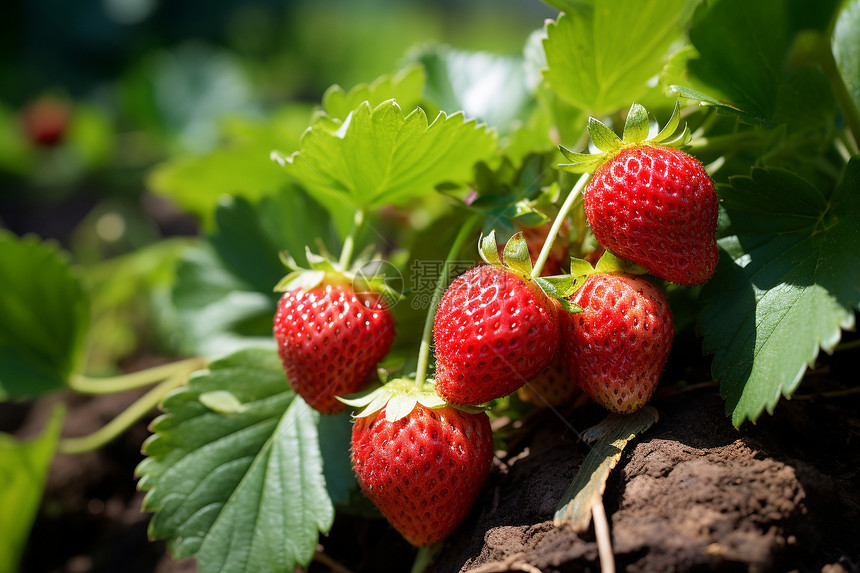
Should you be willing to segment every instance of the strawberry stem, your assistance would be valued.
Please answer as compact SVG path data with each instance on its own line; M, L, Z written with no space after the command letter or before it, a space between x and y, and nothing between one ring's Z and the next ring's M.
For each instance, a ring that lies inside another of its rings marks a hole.
M350 264L354 248L355 239L364 221L364 213L362 209L358 209L355 213L352 226L349 234L344 241L340 257L338 263L342 271L345 270L348 266Z
M178 372L145 394L120 414L94 433L82 437L61 439L58 445L58 452L66 454L78 454L95 450L105 445L120 435L159 404L169 391L183 384L192 370L189 368Z
M85 376L74 376L70 379L68 384L71 389L79 393L93 395L112 394L154 384L178 373L185 375L195 370L205 367L206 363L202 358L195 357L119 376L102 378L93 378Z
M566 217L577 197L581 194L591 177L591 173L584 173L576 183L562 205L556 217L548 234L547 239L542 248L531 273L531 277L539 277L544 265L545 265L553 244Z
M432 296L425 323L419 350L416 372L415 385L417 389L421 390L426 380L435 315L437 309L443 293L448 284L451 266L455 258L461 250L466 240L480 219L480 215L476 214L467 220L460 229L452 245L446 258Z

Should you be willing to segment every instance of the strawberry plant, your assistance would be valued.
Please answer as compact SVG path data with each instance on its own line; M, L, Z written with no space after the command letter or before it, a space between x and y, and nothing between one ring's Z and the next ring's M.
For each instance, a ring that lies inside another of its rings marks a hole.
M90 437L60 438L60 406L40 437L26 443L2 435L0 469L12 476L0 493L0 571L15 570L53 453L82 453L102 446L158 406L136 475L152 538L164 540L175 559L195 558L200 571L290 571L310 567L340 515L369 520L381 514L418 552L417 566L431 566L441 545L469 535L468 515L496 509L476 506L493 475L509 469L492 458L519 438L525 420L556 415L577 433L582 419L605 418L582 436L595 444L579 465L567 493L552 500L557 524L584 533L594 516L595 537L607 540L602 498L609 474L628 442L657 422L660 403L648 404L657 389L716 382L730 423L743 431L792 397L821 354L846 350L842 333L855 328L860 297L860 1L797 2L724 0L596 1L548 0L560 14L532 34L519 57L426 46L410 51L399 70L348 90L330 87L313 111L297 103L225 129L220 147L204 155L178 156L154 168L147 185L199 219L205 232L193 241L146 247L154 269L170 268L149 321L163 336L164 353L183 358L155 368L104 379L85 375L94 281L52 243L0 233L0 399L11 400L63 390L98 395L153 386L122 414ZM57 143L62 133L36 137L42 146Z

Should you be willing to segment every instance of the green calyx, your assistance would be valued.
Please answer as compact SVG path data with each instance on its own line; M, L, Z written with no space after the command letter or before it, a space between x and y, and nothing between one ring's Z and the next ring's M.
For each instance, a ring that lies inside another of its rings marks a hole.
M691 138L691 133L686 123L680 135L673 137L680 123L680 106L676 100L672 115L661 131L649 138L651 131L648 113L643 106L634 103L628 113L621 139L607 126L593 117L589 119L587 128L593 145L598 149L599 153L578 153L560 146L560 150L571 163L558 165L569 172L578 173L592 172L614 157L625 148L643 145L656 145L679 148L688 144Z
M370 416L378 412L385 406L385 420L389 422L395 422L409 415L418 404L431 409L437 409L449 406L467 413L479 413L486 409L480 407L449 404L435 392L435 385L431 382L425 382L419 390L416 386L414 380L409 378L396 378L378 387L367 390L345 397L337 397L338 400L359 410L354 414L354 418L362 418ZM380 376L384 380L385 376L381 370Z
M505 246L501 258L499 254L494 229L489 235L483 236L479 239L479 252L481 257L487 264L508 270L514 273L529 285L534 284L549 297L556 299L567 312L573 313L583 311L580 307L570 302L568 298L575 290L575 277L568 275L562 275L546 277L531 277L533 267L527 243L522 232L517 233L509 239Z
M381 294L389 305L403 298L403 294L392 288L386 281L386 275L379 271L368 253L358 257L349 268L345 268L327 256L313 253L306 246L306 257L310 268L303 268L285 251L280 253L280 258L283 264L291 271L276 284L273 290L277 292L285 292L299 288L305 291L310 290L322 284L328 284L351 285L356 292L375 292Z
M571 257L571 275L574 280L574 284L571 291L571 295L578 290L584 283L586 278L592 274L609 274L632 275L640 275L649 273L646 269L632 262L618 257L607 250L600 258L594 267L587 260Z

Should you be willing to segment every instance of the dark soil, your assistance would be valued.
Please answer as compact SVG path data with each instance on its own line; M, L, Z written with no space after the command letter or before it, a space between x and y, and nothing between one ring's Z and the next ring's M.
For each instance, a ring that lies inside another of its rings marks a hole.
M648 432L629 446L610 478L604 498L618 570L631 571L695 571L712 570L767 571L860 571L860 393L840 398L797 399L779 404L774 417L764 416L757 425L735 430L723 413L724 404L712 386L654 400L662 418ZM528 571L527 564L543 572L600 570L593 530L579 536L570 528L553 526L554 508L587 452L561 420L548 411L532 424L533 437L527 447L513 448L502 457L471 517L445 545L432 571ZM583 428L603 415L590 406L580 416ZM801 387L807 393L814 382Z
M660 421L629 445L609 480L604 498L618 570L629 571L860 571L860 393L829 397L820 394L853 386L832 380L852 380L858 352L851 351L829 359L822 370L806 378L793 401L781 401L773 415L735 431L723 413L724 405L713 385L692 386L685 391L666 386L653 402L660 413ZM592 530L580 535L551 523L554 509L588 451L574 433L598 422L605 413L591 405L562 413L565 420L548 411L530 414L508 440L508 452L499 452L491 477L472 513L440 551L431 571L599 571L597 546ZM139 512L142 494L136 491L133 470L141 458L140 445L147 435L146 420L102 451L79 456L58 456L52 467L43 504L20 572L195 572L194 560L177 563L166 554L164 543L146 540L147 515ZM408 571L415 553L384 521L339 513L331 534L320 539L320 553L310 568L311 573ZM137 397L131 394L100 397L61 396L68 404L65 435L82 435L97 429ZM55 398L30 404L4 405L0 415L1 429L25 436L39 432Z

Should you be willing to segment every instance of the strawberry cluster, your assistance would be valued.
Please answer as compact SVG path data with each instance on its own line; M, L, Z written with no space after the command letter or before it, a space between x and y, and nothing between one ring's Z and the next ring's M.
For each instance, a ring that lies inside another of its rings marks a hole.
M324 414L338 413L347 405L356 408L351 451L352 464L362 490L410 543L422 547L443 539L463 520L488 477L494 445L485 403L516 392L527 401L561 407L583 393L614 413L628 414L642 407L652 396L671 348L674 330L670 308L661 290L640 275L647 273L683 285L696 285L710 278L718 261L716 244L717 200L710 178L696 159L675 148L688 142L689 131L669 142L679 123L678 107L664 130L649 138L648 115L641 106L633 105L621 139L602 123L590 119L589 132L600 153L580 154L561 149L573 162L561 167L584 174L584 213L603 254L594 266L584 259L570 259L570 274L562 274L569 248L570 227L565 216L576 195L572 192L555 223L524 227L500 248L493 231L479 241L479 252L485 263L453 280L429 316L422 351L426 362L431 324L436 356L435 380L425 381L421 357L417 375L388 381L382 369L383 384L362 392L379 361L387 354L395 333L382 282L354 287L356 275L323 258L307 254L312 270L303 270L287 260L294 271L278 287L285 291L275 317L275 336L290 384L309 404Z

